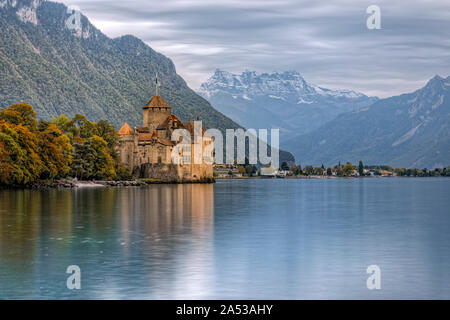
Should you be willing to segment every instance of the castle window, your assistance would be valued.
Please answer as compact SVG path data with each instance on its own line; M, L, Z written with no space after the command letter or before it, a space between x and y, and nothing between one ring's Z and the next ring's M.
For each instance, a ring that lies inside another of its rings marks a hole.
M158 163L161 164L162 163L162 159L160 155L158 158Z

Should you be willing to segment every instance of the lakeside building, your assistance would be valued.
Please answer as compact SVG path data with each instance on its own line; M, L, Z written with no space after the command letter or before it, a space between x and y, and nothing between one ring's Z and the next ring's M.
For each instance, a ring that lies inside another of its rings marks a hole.
M143 126L131 128L126 122L119 131L119 140L118 153L122 163L126 165L131 171L135 178L149 178L159 180L163 182L210 182L214 181L213 174L213 165L205 162L203 156L200 164L194 164L195 143L194 130L195 125L193 121L183 124L181 120L170 112L172 108L161 96L154 96L143 108ZM191 134L191 152L180 150L179 155L182 160L181 162L175 163L172 158L172 153L176 147L182 140L178 142L171 140L172 134L176 129L185 129ZM213 148L206 148L213 143L213 138L207 134L206 129L202 126L202 131L203 137L199 143L202 145L202 155L205 150L211 150L210 159L213 159Z
M217 164L216 163L213 167L214 171L214 175L219 178L238 177L242 177L242 174L240 173L237 165Z

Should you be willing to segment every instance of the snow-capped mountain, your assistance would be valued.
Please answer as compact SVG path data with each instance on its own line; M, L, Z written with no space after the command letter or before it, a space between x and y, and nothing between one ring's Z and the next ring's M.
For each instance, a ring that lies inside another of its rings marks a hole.
M209 98L222 92L231 93L239 97L265 95L271 95L277 98L289 100L294 95L301 99L300 104L305 97L310 98L309 104L318 96L327 97L361 98L365 95L354 91L344 90L330 90L314 85L308 84L302 76L297 71L289 71L282 73L267 73L259 74L253 71L244 71L241 75L237 75L217 69L213 76L206 82L201 85L200 92L204 93L204 96Z
M361 159L367 164L388 164L398 167L413 167L422 168L447 167L450 163L450 77L444 78L437 76L428 82L426 86L412 93L379 100L367 108L339 115L335 120L331 121L313 132L292 139L283 145L294 153L298 162L303 164L326 165L333 165L339 162L349 161L356 163Z
M239 75L217 69L213 76L202 85L198 92L213 104L215 108L247 128L280 128L284 136L310 132L344 112L351 111L366 107L375 102L378 98L372 98L358 92L347 90L332 90L309 84L297 71L291 71L280 73L264 73L260 74L253 71L247 71Z

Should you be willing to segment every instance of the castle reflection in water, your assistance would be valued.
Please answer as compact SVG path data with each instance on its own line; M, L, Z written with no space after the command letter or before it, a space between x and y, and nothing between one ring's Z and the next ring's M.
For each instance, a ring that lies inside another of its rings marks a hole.
M207 260L210 254L214 217L214 186L210 184L195 184L175 185L154 185L143 188L104 188L92 189L35 191L29 190L0 190L0 259L2 267L0 271L1 297L18 298L54 297L56 291L63 297L77 297L76 293L68 292L65 283L67 266L75 264L80 266L83 276L90 281L84 283L83 298L110 298L122 296L122 291L132 287L142 289L133 292L133 297L163 297L169 286L191 287L189 279L196 283L194 278L183 279L177 277L190 272L190 261ZM131 272L138 263L141 275ZM204 261L201 268L206 268L210 262Z

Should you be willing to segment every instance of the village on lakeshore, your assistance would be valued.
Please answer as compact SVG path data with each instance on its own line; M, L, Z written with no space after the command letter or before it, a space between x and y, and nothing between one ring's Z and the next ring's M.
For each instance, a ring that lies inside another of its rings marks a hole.
M365 166L361 160L357 166L347 163L343 165L340 163L333 167L323 167L325 166L315 167L308 165L304 167L295 164L290 166L287 162L283 162L280 168L275 168L268 166L259 168L248 164L240 165L236 163L232 165L224 164L214 164L214 177L217 179L259 177L262 178L315 178L364 177L450 177L450 167L446 168L438 168L430 170L426 168L421 169L413 168L394 168L388 165L377 165Z

